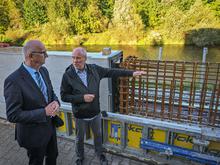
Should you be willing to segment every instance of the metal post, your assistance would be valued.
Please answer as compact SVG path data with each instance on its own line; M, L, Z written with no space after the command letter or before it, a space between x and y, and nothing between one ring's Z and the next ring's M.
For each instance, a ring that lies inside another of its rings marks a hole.
M164 48L160 47L159 48L158 60L162 61L160 60L162 60L162 55L163 49Z
M126 135L126 126L125 122L122 122L121 125L121 150L123 151L124 150L126 146L126 142L128 137Z
M72 119L71 114L65 111L64 112L63 110L66 124L66 135L69 136L72 134Z
M203 51L202 65L201 68L201 72L200 76L201 74L200 79L200 87L201 89L204 81L204 74L206 69L205 64L206 60L206 56L208 53L208 49L209 48L205 47L204 46Z
M206 61L206 56L208 53L208 49L209 48L205 47L203 49L203 54L202 63L205 63Z

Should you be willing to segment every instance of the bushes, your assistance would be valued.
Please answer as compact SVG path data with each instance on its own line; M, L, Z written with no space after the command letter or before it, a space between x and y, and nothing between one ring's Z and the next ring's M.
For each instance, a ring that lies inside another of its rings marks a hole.
M208 30L204 33L202 29L201 31L198 29L215 28L220 28L220 26L219 21L207 6L204 6L200 0L196 0L196 1L191 7L188 11L183 12L185 11L178 10L178 7L173 7L168 11L163 19L163 23L160 27L160 31L163 36L165 44L166 43L171 41L168 40L178 41L187 44L206 45L208 40L210 44L216 44L216 40L215 42L210 42L212 37L208 36L213 36L213 32L212 32ZM191 34L190 30L196 30ZM188 38L189 34L194 36L194 37L189 37ZM198 44L194 43L196 42L200 42ZM210 34L208 33L211 32ZM199 35L197 34L200 33ZM197 40L195 37L196 36Z
M37 33L38 37L35 35L35 37L39 38L41 40L46 44L50 45L53 44L61 44L66 43L66 41L69 36L69 25L68 21L67 21L63 18L58 18L53 22L49 22L45 24L39 28L39 32Z
M11 43L12 41L12 39L8 38L7 39L4 35L0 35L0 43Z
M189 44L193 44L199 46L205 46L209 45L213 46L216 45L220 45L220 29L208 28L202 28L204 29L200 29L192 30L188 31L186 39L186 42Z
M8 29L5 33L5 37L9 39L13 45L17 45L19 46L23 45L23 44L30 34L31 33L22 29L15 30L13 29Z

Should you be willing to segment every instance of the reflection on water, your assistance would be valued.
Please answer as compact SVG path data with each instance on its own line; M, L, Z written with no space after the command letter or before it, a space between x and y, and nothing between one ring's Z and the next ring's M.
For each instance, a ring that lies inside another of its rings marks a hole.
M159 49L159 47L155 46L138 46L118 45L113 45L109 46L101 45L90 45L88 46L82 46L86 48L88 52L99 52L105 47L111 47L113 51L114 50L123 50L124 56L125 57L129 56L130 55L136 56L143 59L149 59L154 60L158 59ZM172 45L166 45L164 46L163 47L163 51L162 60L189 61L202 61L202 58L203 48L196 47L192 46ZM216 47L209 47L208 50L208 54L206 58L207 63L208 62L220 62L220 46ZM48 50L59 50L72 51L73 47L74 48L78 46L68 45L49 45L51 46L47 46Z

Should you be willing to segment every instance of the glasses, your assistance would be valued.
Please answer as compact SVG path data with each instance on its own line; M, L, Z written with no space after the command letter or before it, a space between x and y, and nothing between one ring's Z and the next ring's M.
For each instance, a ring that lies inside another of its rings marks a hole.
M32 52L31 53L31 54L36 55L43 55L44 57L48 57L48 55L46 51L39 52L35 51L34 51Z

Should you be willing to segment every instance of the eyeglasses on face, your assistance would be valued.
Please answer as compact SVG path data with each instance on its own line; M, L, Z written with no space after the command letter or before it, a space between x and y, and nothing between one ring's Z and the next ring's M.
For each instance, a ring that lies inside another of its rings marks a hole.
M39 52L37 51L32 51L31 54L36 55L43 55L44 57L48 57L48 55L46 51Z

